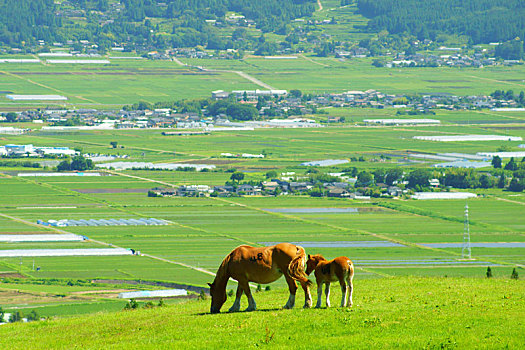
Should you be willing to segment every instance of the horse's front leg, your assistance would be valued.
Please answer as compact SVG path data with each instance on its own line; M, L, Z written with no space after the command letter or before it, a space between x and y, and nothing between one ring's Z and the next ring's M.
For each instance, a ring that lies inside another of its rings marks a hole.
M322 282L317 281L317 302L315 307L318 308L320 308L322 303Z
M229 312L238 312L240 309L240 303L243 292L244 292L242 287L241 287L239 283L237 289L236 294L236 298L232 306L229 310Z
M243 283L239 282L239 286L242 288L248 299L248 306L246 310L247 311L252 311L256 310L256 304L251 292L248 281L245 281L241 282Z

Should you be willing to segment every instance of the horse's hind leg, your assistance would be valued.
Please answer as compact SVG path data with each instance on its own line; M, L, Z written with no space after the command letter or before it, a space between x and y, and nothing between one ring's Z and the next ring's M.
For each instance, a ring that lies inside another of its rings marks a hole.
M325 282L325 286L326 304L327 308L329 308L331 306L330 301L330 282Z
M285 275L285 278L288 285L290 294L289 298L287 302L284 306L283 308L286 309L291 309L294 307L295 303L295 298L297 289L297 285L295 281L290 277Z
M242 295L244 291L240 284L239 283L237 289L236 294L236 298L232 306L229 310L229 312L238 312L240 309L240 303Z
M310 308L312 305L312 298L310 292L309 285L305 282L301 282L301 285L305 293L305 301L304 308Z
M349 288L348 303L348 307L352 307L353 303L353 297L352 299L353 289L353 275L349 275L347 279L347 281Z
M342 293L341 306L342 307L346 307L347 303L348 289L349 289L347 285L344 280L345 279L340 279L340 284Z

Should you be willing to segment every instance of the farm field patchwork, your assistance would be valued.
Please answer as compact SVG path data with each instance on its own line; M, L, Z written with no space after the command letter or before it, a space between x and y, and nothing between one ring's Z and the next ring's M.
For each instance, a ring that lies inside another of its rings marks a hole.
M93 177L17 177L18 170L7 170L0 179L3 190L0 206L0 234L68 232L88 237L88 242L0 243L0 249L130 247L144 256L109 257L105 256L13 258L0 258L0 273L16 278L30 278L85 280L101 278L125 280L135 279L165 281L201 286L213 279L213 274L226 254L240 244L263 245L267 242L313 242L307 253L323 253L326 257L347 256L356 261L356 280L363 280L405 275L483 277L489 265L498 278L508 278L514 266L524 264L524 248L472 248L473 261L461 260L461 248L422 246L428 243L462 243L464 201L372 200L368 201L300 196L210 198L151 198L145 192L154 187L168 187L187 184L223 185L230 177L229 169L234 168L245 172L246 178L260 181L268 170L292 171L301 176L308 170L299 164L304 161L364 156L368 161L344 164L322 170L333 173L354 166L360 170L398 167L407 150L415 152L457 152L472 153L494 150L503 145L516 146L519 142L486 141L447 143L413 140L412 136L439 134L487 134L510 133L517 136L525 136L522 129L491 129L482 125L445 125L437 127L389 127L385 128L335 127L306 130L278 129L214 133L210 135L184 138L163 137L158 130L120 130L70 133L37 132L22 136L5 135L1 143L55 145L82 148L84 152L111 154L129 154L131 161L176 162L185 161L216 165L218 170L209 172L128 170L109 172L111 176ZM475 191L484 196L468 201L471 208L471 239L473 243L494 242L524 242L523 198L497 189ZM107 219L154 218L170 221L167 226L84 226L50 227L36 224L36 220L85 219ZM257 160L219 158L220 152L259 153L265 151L267 158ZM393 245L369 245L355 247L350 244L315 246L315 242L387 242ZM82 310L102 310L106 302L89 300L78 304ZM46 312L68 313L65 309L38 304ZM396 156L384 162L372 161L382 154ZM109 143L117 139L124 149L112 149ZM108 310L115 310L115 303L111 301L106 304ZM275 284L275 288L285 287L283 279ZM12 304L3 307L10 311L16 306ZM430 163L417 163L422 168Z
M68 97L67 105L83 106L114 107L144 101L151 103L184 99L209 97L213 90L251 90L262 88L236 72L243 72L277 89L299 89L308 93L338 92L374 89L388 94L409 93L450 93L456 95L488 94L496 90L523 90L525 83L514 78L523 74L523 66L472 68L425 67L421 68L379 68L372 66L372 58L355 58L344 60L299 55L295 60L271 60L260 57L247 57L242 60L227 60L179 58L182 63L206 69L182 66L172 61L138 60L110 60L110 64L101 65L51 64L32 63L28 64L1 64L0 71L3 82L3 90L19 94L59 94ZM0 102L3 106L44 106L48 104L40 101L21 102L9 100L2 96ZM338 32L336 26L329 28Z

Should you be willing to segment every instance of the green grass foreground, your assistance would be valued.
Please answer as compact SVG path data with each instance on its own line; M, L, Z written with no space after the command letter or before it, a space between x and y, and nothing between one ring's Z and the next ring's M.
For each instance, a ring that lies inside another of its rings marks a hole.
M253 348L267 346L273 348L344 349L409 348L442 349L501 348L520 349L525 343L525 281L505 279L435 278L400 277L393 279L355 280L354 306L351 310L334 307L327 309L302 309L303 292L298 292L297 307L293 310L280 310L288 297L285 289L254 294L259 310L254 312L224 313L212 315L208 313L210 301L193 300L160 308L94 314L87 316L56 319L25 324L4 325L0 327L0 348L54 349L89 348L192 349L197 348L208 349ZM339 305L340 295L338 286L332 285L332 305ZM222 310L227 310L234 301L230 297ZM314 289L313 296L315 302L316 294Z

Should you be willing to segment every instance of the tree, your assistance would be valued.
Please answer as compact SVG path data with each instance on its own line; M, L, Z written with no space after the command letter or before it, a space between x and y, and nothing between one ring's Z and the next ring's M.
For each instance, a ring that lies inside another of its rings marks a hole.
M492 158L492 162L491 163L494 168L501 168L502 166L502 161L500 157L496 155Z
M7 113L3 116L7 119L5 121L10 123L15 122L17 118L17 114L13 112L8 112L10 113Z
M518 165L516 161L515 162L514 157L511 157L510 161L506 164L504 169L513 171L518 170Z
M499 187L497 188L501 188L501 189L505 187L506 183L505 175L502 173L500 176L497 186Z
M383 67L385 66L385 62L383 60L379 59L374 59L372 63L372 65L379 68L379 67Z
M28 321L36 321L40 320L40 317L38 313L34 310L32 310L26 317Z
M323 190L319 187L313 187L309 192L310 196L313 197L323 197Z
M74 170L81 171L94 169L94 165L91 159L87 159L82 156L83 155L74 156L71 162L70 170Z
M515 177L513 177L508 187L508 190L515 192L522 192L525 188L525 179L519 179Z
M11 323L18 322L22 321L22 317L23 318L20 312L19 311L15 311L17 312L12 313L9 318L9 322Z
M366 171L362 171L358 173L357 178L356 186L361 187L361 186L365 186L373 184L373 180L374 180L373 176L370 172Z
M276 178L278 174L277 173L275 170L271 170L269 171L265 174L265 175L267 179L269 179Z
M394 183L402 178L403 172L401 169L396 168L388 170L385 176L385 183L390 186L392 186Z
M226 114L232 118L232 119L244 121L250 120L254 120L258 119L259 115L259 111L255 107L248 105L244 105L235 103L231 103L226 109Z
M299 98L303 95L302 94L301 90L296 89L292 89L291 91L290 89L290 95L295 98Z
M492 271L489 265L487 268L486 274L487 278L492 278L493 276Z
M429 186L430 174L427 170L423 169L417 169L413 171L407 176L408 185L406 185L410 188L415 188L417 184L421 187L425 187Z
M71 163L69 159L67 159L61 162L57 165L57 171L61 172L62 171L67 171L71 170Z
M138 309L139 305L135 299L130 299L126 305L125 304L124 310Z
M482 174L479 179L479 183L481 188L485 188L485 189L494 187L495 182L493 177L486 174Z
M240 172L235 172L231 175L230 179L238 182L243 180L245 176L244 173Z
M110 145L114 148L117 148L118 142L117 141L113 141L111 143L110 141Z

